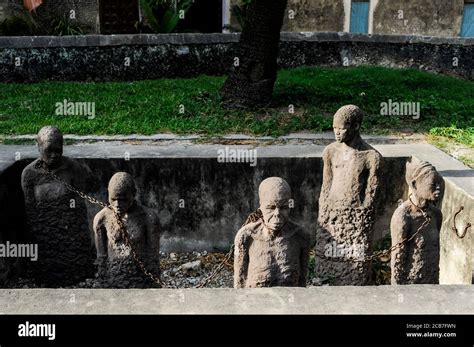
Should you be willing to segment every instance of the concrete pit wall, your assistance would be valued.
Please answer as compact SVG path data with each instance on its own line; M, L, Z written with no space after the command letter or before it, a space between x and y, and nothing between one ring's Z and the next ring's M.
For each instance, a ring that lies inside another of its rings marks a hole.
M445 193L441 207L443 214L443 224L440 239L441 246L440 267L442 270L440 273L440 284L465 283L474 283L474 226L468 229L463 239L459 238L453 230L454 226L458 229L458 233L462 235L468 223L474 222L474 198L471 197L447 179ZM473 170L467 170L463 174L469 175L474 182L474 174ZM455 223L454 217L461 207L465 208L459 213Z
M46 80L75 81L122 81L197 76L202 74L211 75L226 75L234 62L234 50L240 34L173 34L169 35L96 35L61 37L0 37L0 82L36 82ZM407 68L412 68L474 80L474 39L470 39L374 35L331 33L282 33L278 60L280 68L287 68L303 66L321 66L344 67L367 65Z
M210 158L174 158L152 159L142 159L77 159L84 165L88 166L94 175L99 191L90 193L102 201L107 201L107 182L116 171L127 171L135 177L138 191L137 198L142 204L158 211L164 233L162 237L162 250L178 252L226 250L233 242L235 234L250 213L258 207L258 185L265 177L280 176L287 180L292 188L295 206L290 217L297 223L303 226L314 236L317 221L318 199L322 178L322 158L259 158L257 168L243 163L220 163ZM1 206L6 218L2 221L2 230L8 230L6 239L24 239L24 203L20 183L20 176L23 169L31 160L24 160L16 163L3 172L0 178L3 187L7 186ZM383 191L385 204L379 210L375 239L379 239L388 233L391 214L397 206L397 201L404 198L406 194L403 177L398 174L404 170L404 158L388 158L386 162L385 182ZM89 224L99 209L95 206L89 206Z

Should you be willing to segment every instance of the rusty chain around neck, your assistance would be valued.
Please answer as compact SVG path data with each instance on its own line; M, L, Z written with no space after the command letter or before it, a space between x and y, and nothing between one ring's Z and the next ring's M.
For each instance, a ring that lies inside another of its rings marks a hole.
M413 239L419 234L420 234L424 227L430 223L432 218L420 207L413 203L410 195L409 200L411 205L415 207L422 215L425 219L421 225L418 228L416 232L402 239L400 242L385 250L377 251L371 255L363 258L357 259L350 259L344 258L340 259L333 257L329 257L316 252L316 256L319 258L335 262L342 262L363 263L371 261L375 259L383 257L402 247L404 245Z

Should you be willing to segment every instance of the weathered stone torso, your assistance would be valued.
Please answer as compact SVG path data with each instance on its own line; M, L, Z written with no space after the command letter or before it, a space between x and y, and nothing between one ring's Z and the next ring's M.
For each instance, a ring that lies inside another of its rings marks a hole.
M250 223L239 231L237 238L241 238L248 250L248 269L245 287L294 286L306 285L300 282L303 263L308 261L302 258L306 256L304 250L309 248L309 238L301 228L292 222L288 222L284 227L280 236L271 237L266 230L262 222L259 221L254 223Z
M25 168L22 177L22 184L25 196L25 204L28 228L33 242L38 243L38 261L30 263L30 274L38 283L48 286L64 286L76 284L88 278L92 278L94 273L93 261L94 255L90 231L88 227L87 210L84 201L75 194L67 190L64 184L59 183L49 176L34 167L38 160L36 160ZM63 164L53 172L66 182L80 189L84 189L84 182L87 174L81 166L69 158L63 158Z
M352 208L360 206L365 203L366 190L369 182L367 181L369 176L371 166L379 155L376 151L372 150L357 151L352 149L344 151L336 147L329 148L331 159L331 168L333 176L328 198L324 205L344 207L345 206Z
M100 280L100 286L106 287L125 288L142 288L154 285L152 281L146 276L136 263L133 257L131 249L126 243L121 233L116 219L112 211L107 208L105 208L96 215L94 224L96 229L105 230L106 234L107 256L105 272ZM135 251L148 270L158 277L160 269L159 258L159 234L157 239L153 235L156 231L156 227L158 219L154 211L141 205L137 205L130 211L123 218L129 239L132 244Z
M431 218L431 222L422 228L420 232L399 251L393 253L391 262L392 266L392 284L435 284L439 283L440 240L439 235L440 222L442 217L439 209L434 206L430 205L426 212ZM393 218L393 223L404 223L407 228L406 234L400 235L392 235L393 239L400 243L402 238L413 236L423 223L425 219L420 211L413 211L410 201L405 201L395 212Z

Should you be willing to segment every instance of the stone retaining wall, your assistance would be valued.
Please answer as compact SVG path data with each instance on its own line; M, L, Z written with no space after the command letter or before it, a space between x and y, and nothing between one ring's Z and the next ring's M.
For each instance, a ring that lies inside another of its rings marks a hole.
M0 82L35 82L45 80L78 81L136 80L196 76L201 74L212 75L226 75L234 62L233 52L240 34L181 34L159 35L139 34L141 35L92 35L61 37L0 37ZM367 65L395 67L407 67L451 75L474 80L474 39L354 34L346 33L282 33L281 38L279 64L281 68L304 66L332 66L337 67Z

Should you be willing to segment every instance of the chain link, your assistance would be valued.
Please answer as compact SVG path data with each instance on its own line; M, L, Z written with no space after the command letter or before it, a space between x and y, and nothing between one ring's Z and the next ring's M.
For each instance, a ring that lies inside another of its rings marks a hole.
M161 288L166 287L166 284L162 281L160 277L155 276L154 274L147 270L146 266L140 259L133 246L131 242L124 222L120 215L110 206L107 207L111 209L117 222L119 226L120 233L125 242L125 244L131 251L132 256L135 262L139 267L143 273L147 276Z
M412 202L411 197L409 200L412 205L419 211L420 211L425 219L415 233L402 239L400 242L385 250L377 251L371 255L360 259L350 259L344 258L340 259L323 255L317 252L315 252L316 257L326 260L337 262L349 262L353 263L368 262L378 258L381 258L387 255L400 248L407 243L416 237L423 229L427 225L431 222L432 218L424 211L418 206Z

